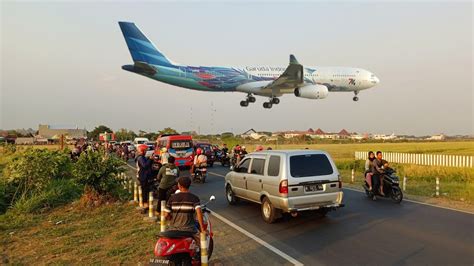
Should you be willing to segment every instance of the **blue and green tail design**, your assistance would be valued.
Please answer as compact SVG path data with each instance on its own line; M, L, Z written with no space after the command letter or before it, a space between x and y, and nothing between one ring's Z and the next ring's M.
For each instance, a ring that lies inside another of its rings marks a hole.
M140 30L134 23L130 22L119 22L120 27L123 34L129 50L134 61L135 62L145 63L153 65L166 66L173 66L173 63L162 53L157 49L154 45Z

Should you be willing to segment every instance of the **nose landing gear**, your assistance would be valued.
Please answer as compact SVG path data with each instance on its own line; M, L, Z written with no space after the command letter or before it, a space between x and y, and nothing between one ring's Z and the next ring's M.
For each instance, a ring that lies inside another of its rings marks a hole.
M355 96L353 97L353 101L357 102L359 99L357 96L359 92L360 91L354 91Z

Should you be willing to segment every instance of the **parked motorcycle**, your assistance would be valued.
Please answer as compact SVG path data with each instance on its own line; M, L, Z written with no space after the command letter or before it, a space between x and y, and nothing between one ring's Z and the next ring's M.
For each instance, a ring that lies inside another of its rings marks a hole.
M196 241L194 232L172 231L160 232L158 240L155 245L154 252L154 258L150 259L150 265L201 265L200 248L200 243ZM203 221L206 232L208 257L209 260L213 252L213 233L210 218L209 219L210 211L206 205L215 200L215 196L211 196L209 200L206 204L200 206L203 213Z
M367 196L375 201L378 195L380 197L390 198L396 203L400 203L403 198L403 194L401 189L399 185L399 177L395 175L396 171L390 168L389 169L385 169L385 173L383 175L383 188L384 196L380 195L378 188L372 187L372 191L369 191L369 186L366 180L363 186Z

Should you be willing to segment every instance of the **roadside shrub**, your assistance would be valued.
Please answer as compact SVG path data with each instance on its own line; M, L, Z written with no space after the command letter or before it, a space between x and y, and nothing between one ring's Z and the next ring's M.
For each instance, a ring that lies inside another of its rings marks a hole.
M62 151L55 151L43 149L28 149L23 152L17 153L7 165L3 173L2 182L6 182L6 187L7 193L11 193L11 188L14 186L15 190L11 196L10 194L8 200L11 205L20 198L27 197L32 195L39 191L44 190L51 180L67 178L71 176L70 175L72 164L69 155Z
M72 173L76 181L80 184L84 185L87 191L92 191L104 196L111 193L119 183L115 176L119 173L123 172L122 166L124 165L124 162L118 158L112 155L106 156L102 153L98 152L89 152L81 155L74 165Z

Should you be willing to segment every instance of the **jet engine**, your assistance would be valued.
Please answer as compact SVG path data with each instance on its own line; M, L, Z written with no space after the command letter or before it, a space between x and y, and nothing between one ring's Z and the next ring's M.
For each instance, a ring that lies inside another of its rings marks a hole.
M295 96L303 98L312 99L323 99L327 97L328 95L328 89L326 86L317 84L315 85L308 85L300 88L296 88L294 91Z

